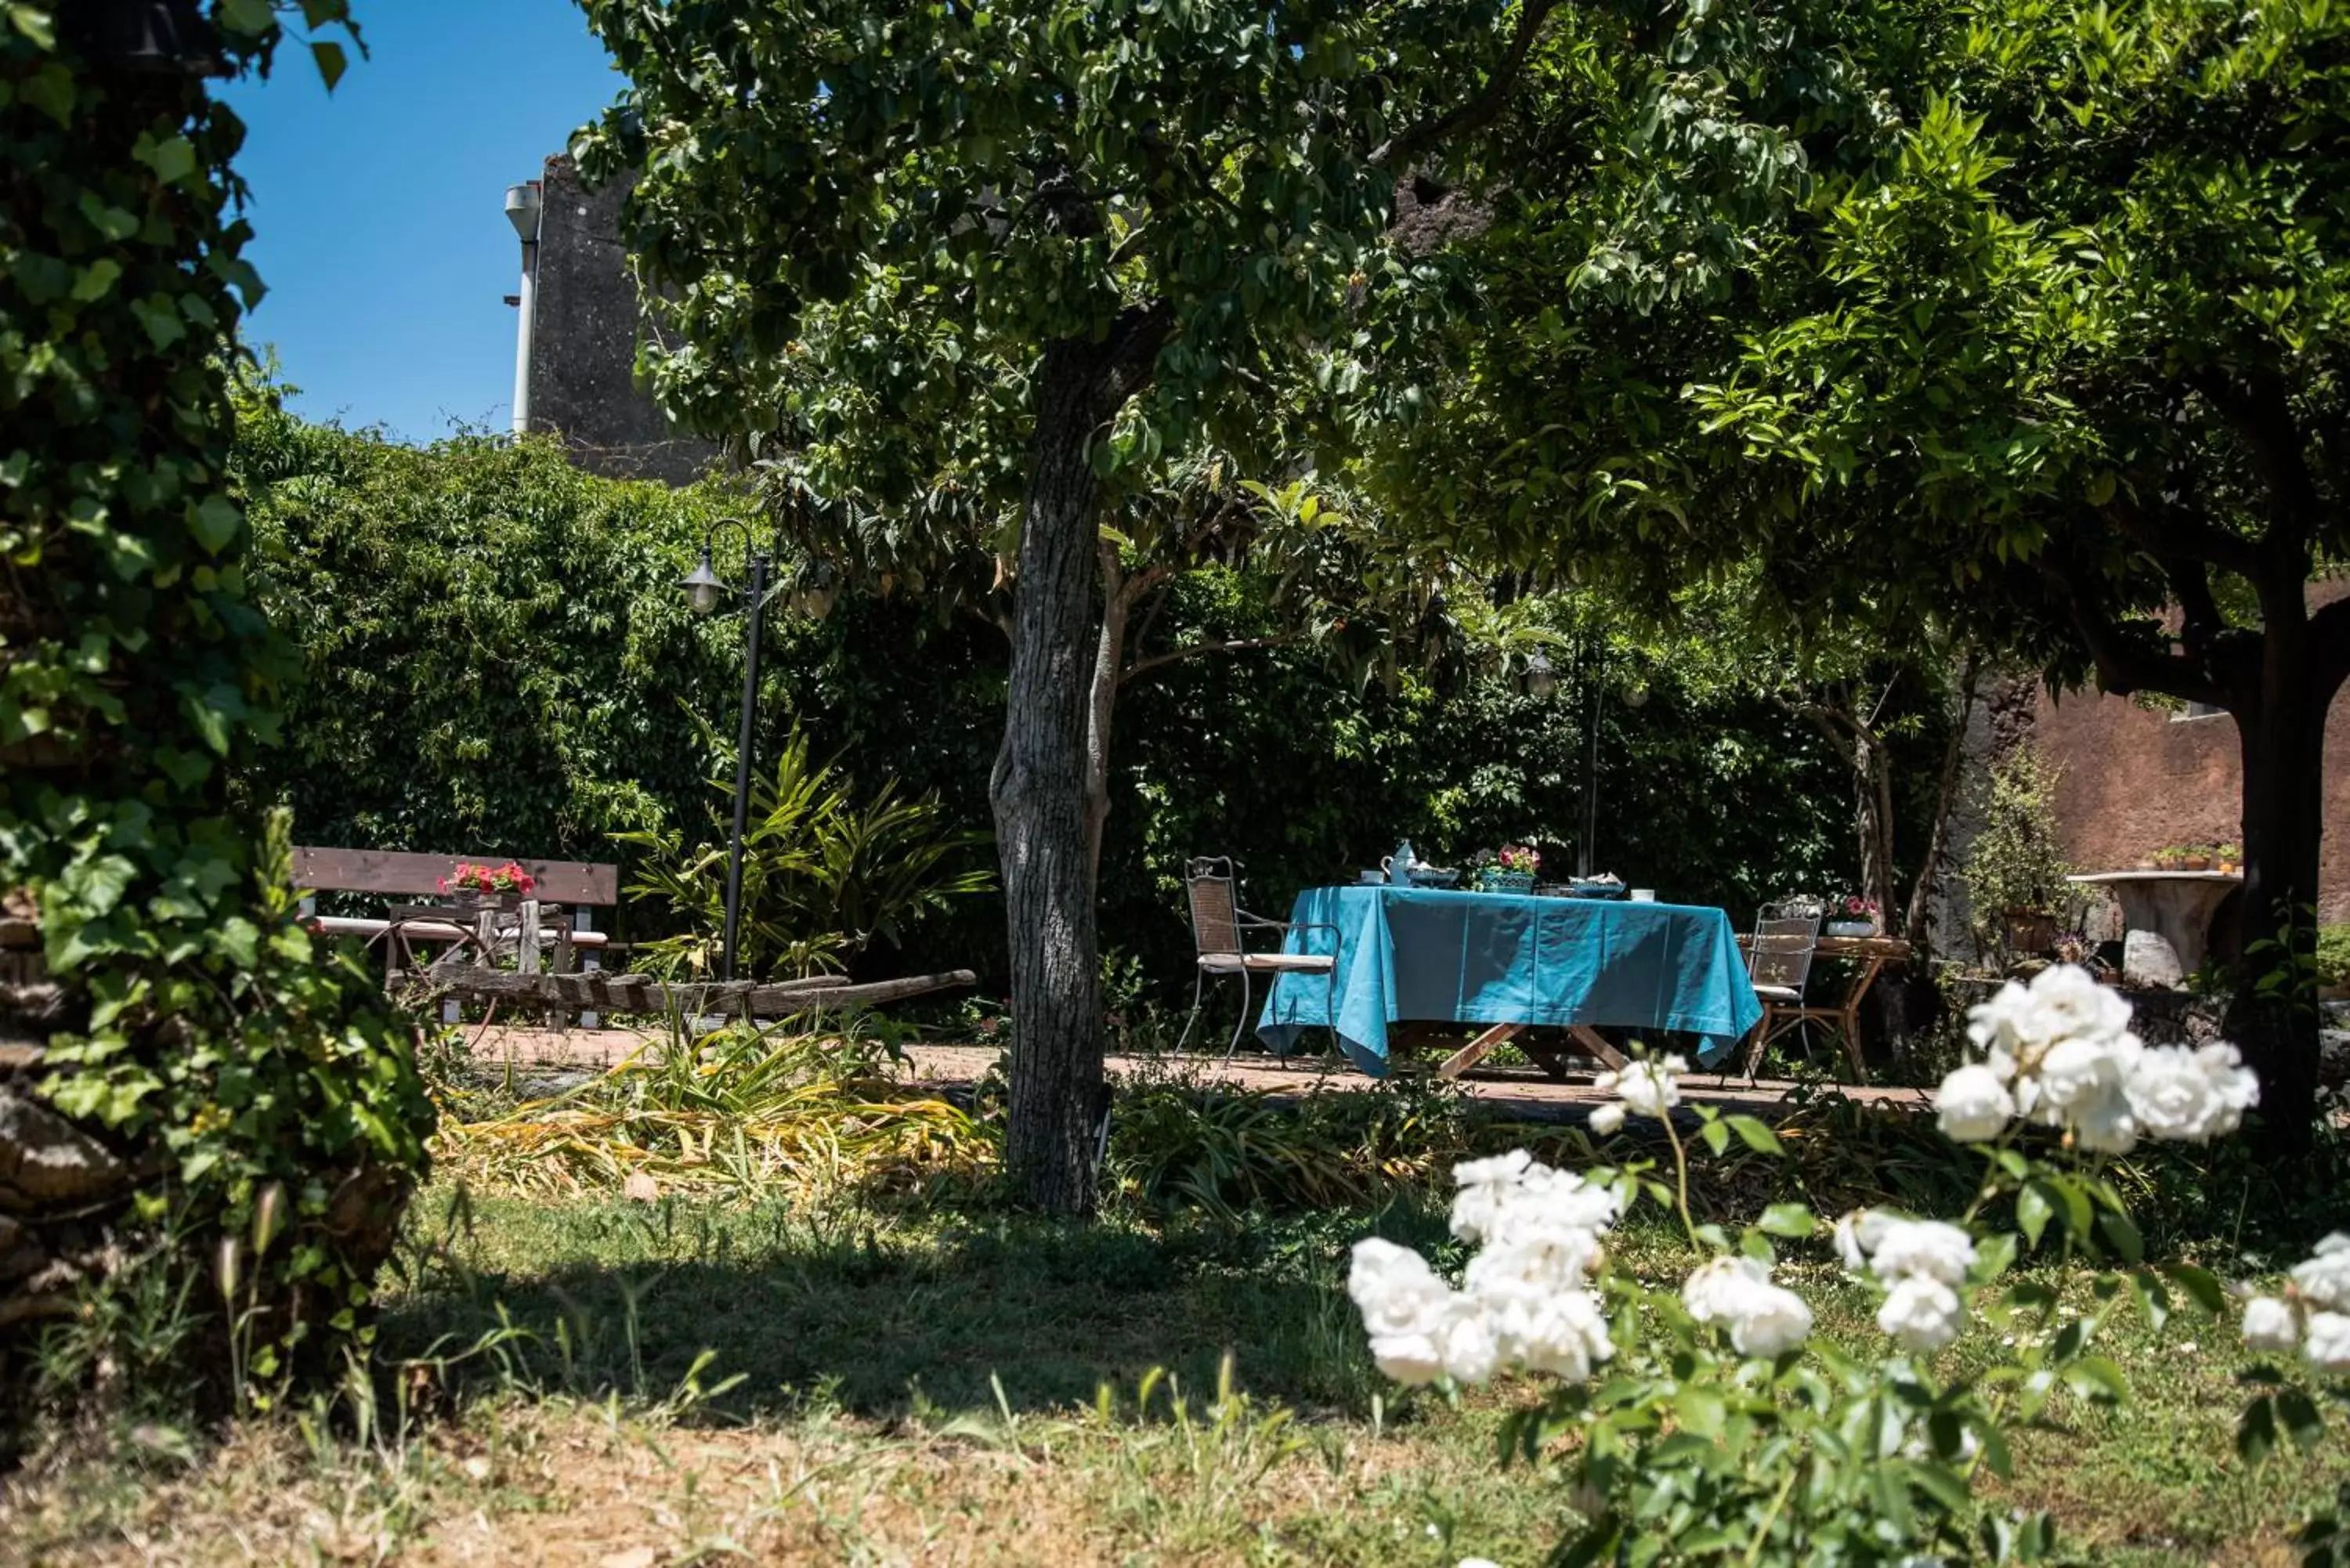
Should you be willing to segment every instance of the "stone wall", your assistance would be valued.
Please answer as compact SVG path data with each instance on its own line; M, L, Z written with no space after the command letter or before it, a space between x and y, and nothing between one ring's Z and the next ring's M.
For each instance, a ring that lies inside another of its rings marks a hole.
M2087 690L2056 698L2040 697L2032 725L2032 742L2043 759L2061 769L2056 806L2068 859L2084 871L2130 869L2169 845L2241 842L2238 734L2227 714L2189 718ZM2324 759L2325 836L2322 842L2320 917L2329 922L2350 920L2350 688L2338 695L2328 717ZM2350 582L2329 582L2311 587L2313 605L2350 596Z
M690 483L719 459L718 448L678 431L635 382L635 359L640 332L651 329L640 320L638 294L619 234L618 217L625 183L588 192L567 155L546 160L530 385L530 429L559 433L580 466L607 477L655 479L673 484Z

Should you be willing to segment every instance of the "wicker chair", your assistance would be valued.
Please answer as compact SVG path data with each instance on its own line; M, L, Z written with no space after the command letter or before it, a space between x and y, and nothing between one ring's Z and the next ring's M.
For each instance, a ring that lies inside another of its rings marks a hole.
M1177 1050L1182 1050L1199 1019L1207 978L1237 975L1243 984L1239 1020L1223 1059L1229 1064L1248 1027L1253 975L1260 972L1274 977L1293 973L1323 975L1329 989L1328 1021L1336 1032L1335 992L1336 928L1326 925L1277 922L1249 914L1236 904L1234 867L1229 857L1196 857L1186 864L1186 882L1196 949L1194 1002ZM1248 951L1243 941L1245 932L1261 931L1286 934L1292 930L1329 932L1333 952Z
M1809 1026L1815 1023L1826 1026L1840 1040L1861 1082L1866 1081L1857 1042L1845 1026L1845 1011L1835 1006L1812 1006L1805 1001L1811 969L1816 951L1823 915L1817 904L1796 900L1762 907L1748 952L1749 977L1765 1012L1750 1039L1745 1065L1750 1083L1756 1078L1762 1054L1771 1041L1794 1031L1809 1049Z

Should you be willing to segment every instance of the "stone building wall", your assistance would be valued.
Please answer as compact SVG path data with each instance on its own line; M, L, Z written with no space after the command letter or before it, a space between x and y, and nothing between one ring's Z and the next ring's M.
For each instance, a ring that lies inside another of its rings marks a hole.
M2185 717L2086 690L2054 699L2041 695L2032 726L2032 742L2043 760L2058 767L2057 813L2068 859L2084 871L2129 869L2169 845L2241 842L2241 775L2236 726L2229 715ZM2350 688L2335 699L2328 717L2324 759L2325 833L2321 845L2320 919L2328 922L2350 920ZM2350 596L2350 581L2312 586L2313 604Z
M589 192L567 155L546 159L530 380L530 429L559 433L581 467L608 477L657 479L675 485L692 482L718 459L716 447L677 431L637 384L633 368L642 324L637 291L619 234L617 214L627 192L624 183Z

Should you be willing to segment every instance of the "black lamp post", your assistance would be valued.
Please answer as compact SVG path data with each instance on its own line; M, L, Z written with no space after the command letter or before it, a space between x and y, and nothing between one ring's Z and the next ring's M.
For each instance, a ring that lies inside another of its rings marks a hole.
M681 584L697 617L714 613L732 590L709 562L721 530L733 529L743 537L743 551L750 559L750 582L742 590L746 626L743 626L743 717L735 735L735 803L733 837L726 847L726 929L719 948L719 979L734 981L735 940L743 928L743 833L750 823L750 763L752 759L752 719L759 709L759 628L766 618L766 587L783 540L783 519L764 546L740 517L719 517L702 535L702 556ZM832 600L832 568L817 566L817 585L801 595L801 607L820 617Z
M67 11L64 29L94 62L127 72L170 76L210 76L227 72L219 51L219 39L198 0L84 0Z

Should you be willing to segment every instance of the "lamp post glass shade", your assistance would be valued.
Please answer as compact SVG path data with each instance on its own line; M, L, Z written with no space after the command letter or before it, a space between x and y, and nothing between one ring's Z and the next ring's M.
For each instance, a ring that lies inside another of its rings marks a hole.
M1557 683L1555 670L1545 654L1538 649L1528 654L1525 666L1525 690L1532 697L1547 700L1555 693Z
M509 186L504 198L504 210L510 223L524 244L536 244L539 236L544 197L536 182Z
M705 547L694 570L681 581L681 586L687 590L692 608L698 614L709 614L716 608L725 590L725 583L713 572L710 552Z

